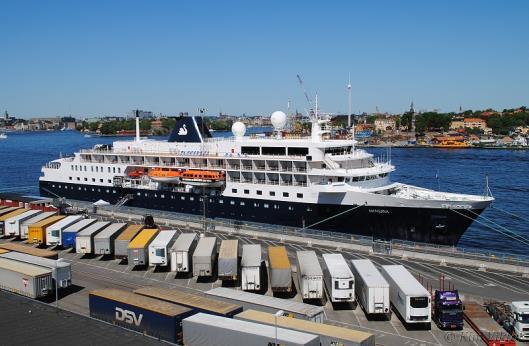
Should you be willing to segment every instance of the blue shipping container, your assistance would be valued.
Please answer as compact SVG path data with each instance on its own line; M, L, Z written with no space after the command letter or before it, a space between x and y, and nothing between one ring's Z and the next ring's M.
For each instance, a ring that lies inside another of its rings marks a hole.
M114 291L116 298L111 299L92 292L89 294L89 302L90 316L94 318L118 325L166 341L177 343L182 340L182 319L187 317L193 315L193 311L187 308L134 294L130 292L111 289L97 290L97 292ZM162 305L166 304L172 309L177 311L168 314L157 311L144 308L142 302L148 304L155 301L155 305ZM136 300L141 302L137 305L132 302Z

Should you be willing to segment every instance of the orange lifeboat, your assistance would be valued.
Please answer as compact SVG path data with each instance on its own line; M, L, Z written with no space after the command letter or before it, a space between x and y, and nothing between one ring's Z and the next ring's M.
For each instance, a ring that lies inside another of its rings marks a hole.
M131 178L136 179L141 178L144 174L144 170L143 168L140 168L136 169L129 171L127 175Z
M165 183L179 183L182 175L182 171L177 169L163 168L154 168L150 170L148 174L149 178L155 181Z
M213 171L201 170L187 170L182 173L181 179L182 183L189 184L187 185L202 186L215 187L222 186L225 182L225 177L224 172Z

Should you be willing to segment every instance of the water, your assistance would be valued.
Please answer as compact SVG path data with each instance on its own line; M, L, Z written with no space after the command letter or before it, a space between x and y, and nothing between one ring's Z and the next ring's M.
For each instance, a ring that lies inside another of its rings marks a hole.
M503 213L500 209L519 215L529 220L529 151L460 149L456 150L430 149L391 149L391 161L398 168L392 175L392 180L444 191L477 194L483 194L485 186L485 178L488 174L490 188L496 200L494 204L498 209L490 208L484 212L483 216L510 230L524 235L529 239L529 231L526 222ZM38 181L41 166L47 162L83 148L90 148L95 144L108 144L118 139L114 137L100 137L86 138L81 134L74 131L57 132L9 133L7 140L0 140L0 156L3 168L0 172L0 191L21 192L34 195L38 195ZM463 236L460 245L523 255L527 253L526 246L491 229L475 222ZM388 156L388 149L367 149L377 156ZM225 132L215 132L214 136L223 136ZM261 128L253 132L263 132Z

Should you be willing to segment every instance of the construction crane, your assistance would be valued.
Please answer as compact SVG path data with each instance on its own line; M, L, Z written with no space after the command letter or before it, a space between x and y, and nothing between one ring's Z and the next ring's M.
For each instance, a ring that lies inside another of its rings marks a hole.
M301 75L297 74L297 78L300 85L308 102L311 108L312 108L312 102L304 86L303 81L300 76Z

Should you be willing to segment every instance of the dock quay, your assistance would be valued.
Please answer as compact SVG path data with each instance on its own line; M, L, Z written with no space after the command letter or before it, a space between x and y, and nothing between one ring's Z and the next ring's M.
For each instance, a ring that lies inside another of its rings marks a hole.
M483 254L439 247L421 247L416 244L376 242L371 239L304 230L300 232L278 228L260 229L255 225L230 224L225 220L216 221L206 220L206 229L204 233L204 222L199 218L179 218L180 215L126 207L121 207L119 211L110 206L99 207L94 211L85 204L73 202L74 208L87 209L89 217L100 221L134 223L140 223L146 214L152 215L157 225L163 230L176 230L176 234L191 232L217 238L217 252L222 240L237 239L240 246L247 244L261 244L262 258L265 266L269 246L285 246L291 263L293 283L295 287L294 294L280 299L301 303L302 299L299 294L298 273L295 260L297 251L315 251L321 264L323 253L339 253L348 261L355 259L370 259L376 266L402 264L428 289L434 290L442 287L441 278L458 289L463 301L482 303L487 300L509 301L527 300L529 293L528 264L520 257ZM57 247L46 247L57 252L62 261L71 264L72 276L72 285L59 291L58 308L83 316L89 316L88 303L89 292L96 289L109 288L132 291L148 286L172 289L208 298L207 291L226 286L216 275L206 279L178 275L174 272L146 266L136 266L123 260L97 255L89 255ZM467 323L461 331L441 331L433 322L430 330L415 330L405 327L395 312L389 320L374 320L367 317L360 306L344 309L335 307L328 300L322 305L325 323L373 334L377 345L481 345L482 339ZM13 238L2 238L0 244L14 244L25 247L35 248ZM266 276L261 294L273 296ZM52 297L43 303L54 305L56 300ZM240 290L236 285L229 289ZM237 305L237 301L225 300Z

